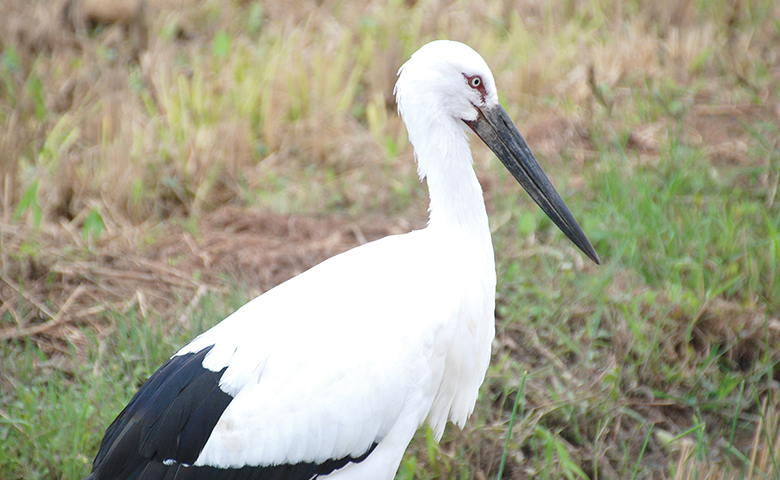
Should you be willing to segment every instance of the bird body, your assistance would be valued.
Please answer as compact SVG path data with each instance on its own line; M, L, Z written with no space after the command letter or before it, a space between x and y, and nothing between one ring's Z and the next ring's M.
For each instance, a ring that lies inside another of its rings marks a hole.
M473 169L467 134L470 127L496 152L522 184L529 175L532 187L549 205L540 205L575 242L585 237L544 175L514 138L520 136L500 106L492 74L482 58L470 48L457 42L437 41L422 48L402 67L396 89L399 107L415 149L419 175L428 181L431 219L425 229L383 238L337 255L261 295L181 349L147 381L107 431L88 479L264 479L309 480L392 479L417 428L428 421L438 441L448 420L462 426L472 412L487 369L494 332L495 262L482 191ZM530 165L530 174L511 170L516 162Z
M357 457L377 442L377 450L360 464L362 469L393 472L414 432L428 417L438 439L448 418L462 425L474 407L477 391L488 365L493 328L494 271L480 265L482 259L471 258L472 269L458 261L479 250L477 245L461 244L441 248L435 231L427 229L366 244L337 256L258 297L181 350L177 355L194 353L213 345L202 366L216 372L226 367L219 388L235 397L220 418L196 463L229 467L265 463L294 464L304 461L321 463L332 458ZM390 447L388 466L382 469L372 467ZM301 290L312 293L306 299L297 297ZM438 276L446 272L448 281L442 283ZM375 283L376 272L381 272L381 284Z

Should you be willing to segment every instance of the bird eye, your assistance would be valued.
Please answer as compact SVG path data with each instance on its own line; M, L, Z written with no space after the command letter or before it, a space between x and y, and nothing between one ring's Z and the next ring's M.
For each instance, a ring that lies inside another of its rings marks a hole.
M469 85L473 88L479 88L482 84L482 80L480 76L474 76L469 78Z

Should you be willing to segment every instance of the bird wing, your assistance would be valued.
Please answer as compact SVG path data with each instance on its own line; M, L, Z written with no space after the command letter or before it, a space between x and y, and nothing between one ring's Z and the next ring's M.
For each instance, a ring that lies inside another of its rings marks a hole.
M93 478L170 478L173 470L183 479L197 472L226 475L244 471L240 478L309 479L366 458L392 428L402 411L418 404L416 426L423 422L435 392L436 377L444 367L435 358L436 317L446 318L448 314L434 300L425 275L407 279L408 265L426 261L417 253L419 246L403 248L407 235L386 238L336 256L251 301L179 351L146 382L107 431L93 466Z

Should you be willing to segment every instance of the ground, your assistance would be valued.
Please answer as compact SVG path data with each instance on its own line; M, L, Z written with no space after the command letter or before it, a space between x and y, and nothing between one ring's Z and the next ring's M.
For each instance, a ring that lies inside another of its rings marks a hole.
M397 69L414 50L435 37L462 40L481 52L495 74L502 101L602 257L601 267L587 262L550 223L481 144L474 140L475 164L491 219L498 269L497 332L492 363L474 415L463 430L450 426L440 446L422 428L404 459L398 478L509 478L626 478L665 479L780 478L778 407L780 383L780 142L780 6L770 0L613 2L585 1L390 2L157 0L115 2L88 0L8 0L0 4L0 369L0 478L80 478L86 474L104 429L138 387L176 348L247 300L336 253L383 236L425 227L427 199L391 94Z

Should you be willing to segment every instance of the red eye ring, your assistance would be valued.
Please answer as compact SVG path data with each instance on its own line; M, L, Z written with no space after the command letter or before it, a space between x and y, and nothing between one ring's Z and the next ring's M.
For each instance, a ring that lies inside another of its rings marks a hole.
M485 88L484 81L480 75L467 76L464 72L463 74L466 79L470 87L478 92L482 102L484 104L487 96L487 92Z

